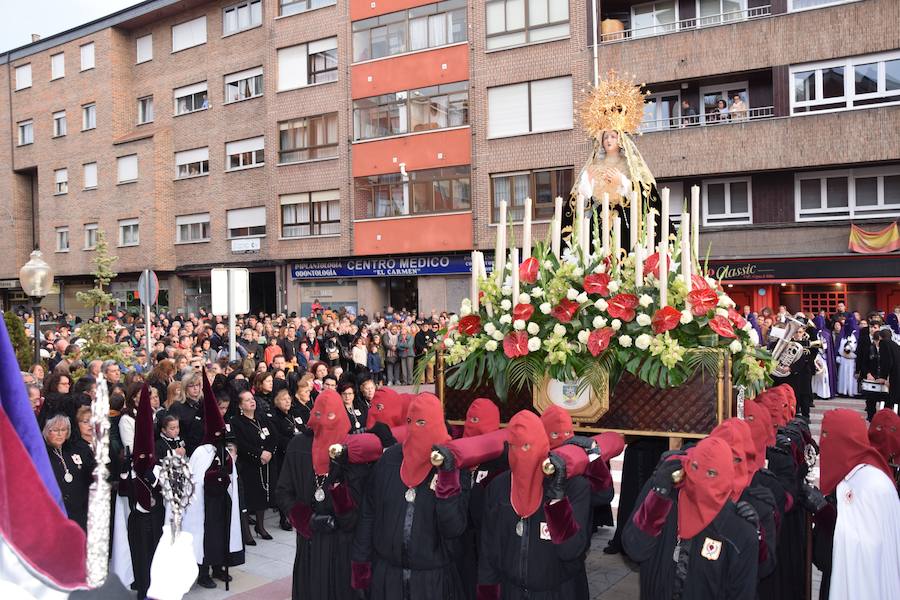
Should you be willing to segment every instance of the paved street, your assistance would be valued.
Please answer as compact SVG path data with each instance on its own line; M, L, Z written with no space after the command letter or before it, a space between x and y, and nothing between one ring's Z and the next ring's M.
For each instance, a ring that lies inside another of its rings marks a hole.
M279 530L277 515L271 511L267 518L267 528L274 537L272 541L257 540L257 547L247 547L247 562L231 571L234 578L229 592L225 592L223 583L217 582L219 587L214 590L206 590L195 586L186 597L192 600L205 600L266 598L272 600L287 600L291 593L291 575L295 549L295 533ZM639 583L635 565L625 560L621 555L609 556L601 552L613 532L612 528L605 528L596 534L592 541L592 551L586 560L592 600L628 600L637 598L639 594ZM827 401L818 401L812 411L811 430L817 440L820 435L823 412L835 408L850 408L863 410L862 400L836 399ZM622 463L621 456L612 461L612 472L617 492L613 505L614 513L617 505ZM818 597L819 572L814 569L813 586L813 598ZM818 466L813 473L818 480Z

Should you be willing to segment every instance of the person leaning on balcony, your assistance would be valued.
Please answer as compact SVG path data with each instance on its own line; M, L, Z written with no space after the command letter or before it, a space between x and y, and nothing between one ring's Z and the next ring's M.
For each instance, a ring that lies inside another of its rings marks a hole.
M684 127L697 125L698 121L697 116L697 111L688 100L682 100L681 105L681 117L682 115L681 127Z
M748 108L745 102L741 98L739 94L735 94L733 97L733 101L730 108L731 120L746 120L748 117Z

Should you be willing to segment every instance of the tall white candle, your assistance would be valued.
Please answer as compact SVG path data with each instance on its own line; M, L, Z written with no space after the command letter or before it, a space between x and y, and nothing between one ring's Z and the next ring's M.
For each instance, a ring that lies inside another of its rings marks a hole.
M659 281L658 283L660 299L659 306L661 308L667 305L667 293L669 268L668 261L667 244L665 240L660 242L658 247L659 257Z
M532 200L529 196L525 201L523 224L522 251L522 255L521 257L523 261L531 256L532 244Z
M498 285L502 286L505 277L506 257L506 240L507 218L507 201L501 200L499 209L500 211L496 243L494 263L494 273L496 276Z
M471 282L470 297L472 308L472 312L477 314L479 310L479 288L478 283L480 272L480 267L478 261L478 251L473 250L471 254Z
M612 255L617 264L619 258L619 252L621 245L621 217L617 214L613 219L613 238L611 248Z
M517 303L520 291L520 287L519 270L518 266L519 262L519 250L516 246L510 249L510 256L512 267L511 271L512 275L512 301L513 307Z
M635 275L635 286L639 287L643 286L644 280L643 274L644 252L644 248L642 244L637 244L634 251L635 265L634 273Z
M610 249L610 228L609 205L609 194L604 191L602 199L602 246L603 250L608 252Z
M573 226L573 233L571 237L573 250L583 247L583 235L584 229L583 225L585 212L584 209L584 197L580 194L576 194L576 209L575 220Z
M561 197L557 197L555 201L551 243L553 253L557 259L560 257L561 233L562 209L562 203L563 201Z
M655 229L656 217L654 212L650 211L647 215L646 228L646 237L645 244L648 254L653 252L655 245Z
M661 209L660 226L662 247L666 249L667 253L668 245L669 229L670 207L670 191L667 187L662 189L661 196Z
M588 261L587 259L590 253L591 239L591 225L590 212L586 211L583 216L582 221L581 249L585 265L587 265Z
M699 248L700 202L700 187L696 185L691 187L691 227L690 231L692 243L691 246L694 256L699 260L700 254Z
M639 239L640 227L640 212L639 214L640 197L633 192L631 192L630 215L630 237L628 250L633 251L637 244Z
M690 233L691 216L685 213L682 217L681 230L682 234L681 243L681 258L682 274L687 286L687 290L691 292L691 252L689 231Z

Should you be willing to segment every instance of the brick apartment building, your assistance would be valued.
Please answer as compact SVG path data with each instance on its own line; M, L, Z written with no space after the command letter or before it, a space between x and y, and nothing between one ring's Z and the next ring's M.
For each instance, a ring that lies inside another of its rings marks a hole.
M118 260L113 291L122 305L133 306L139 272L152 267L160 275L162 305L189 311L209 304L209 268L245 265L250 271L253 310L307 310L312 301L377 310L389 304L431 310L456 307L467 291L468 250L493 246L497 203L506 198L517 221L526 195L533 198L537 236L545 234L555 195L564 195L590 150L572 109L593 79L594 31L604 27L596 48L601 72L610 67L632 73L653 91L639 147L657 178L680 198L696 183L703 188L703 242L739 302L760 306L827 307L842 299L859 308L900 304L900 259L890 255L851 255L846 248L851 220L869 229L884 227L900 215L900 3L892 0L673 0L657 1L597 0L597 27L591 0L148 0L129 9L2 54L0 124L9 140L0 151L0 209L9 234L0 239L0 297L6 307L23 301L15 275L37 244L56 273L59 290L44 305L83 314L74 294L90 286L92 247L101 228ZM739 95L749 111L728 121L707 113L718 98ZM680 112L683 99L699 114L693 118Z

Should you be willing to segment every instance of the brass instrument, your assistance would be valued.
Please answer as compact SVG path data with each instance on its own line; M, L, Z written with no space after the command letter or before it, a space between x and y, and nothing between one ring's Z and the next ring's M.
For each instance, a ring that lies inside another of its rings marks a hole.
M807 320L804 324L799 318L787 316L784 329L778 328L777 341L772 352L772 358L778 362L772 376L784 378L790 374L791 366L812 348L817 348L823 346L819 340L810 341L807 327L814 327L813 323Z

